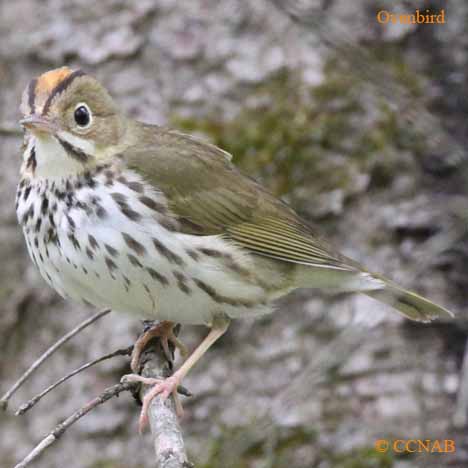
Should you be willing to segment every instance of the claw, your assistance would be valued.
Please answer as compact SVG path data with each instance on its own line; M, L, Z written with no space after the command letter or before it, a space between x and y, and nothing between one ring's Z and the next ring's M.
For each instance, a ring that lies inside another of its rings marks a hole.
M176 336L173 331L174 323L169 321L163 321L149 328L139 337L135 343L130 364L131 368L134 373L138 373L140 365L140 361L141 355L148 343L152 338L159 337L161 341L161 345L168 361L172 363L173 359L169 346L169 341L181 352L182 356L186 356L188 354L187 349L183 344Z
M159 394L163 402L172 394L173 396L177 414L180 418L183 414L183 408L177 393L177 388L180 382L180 379L176 373L165 379L148 378L137 374L129 374L122 377L121 382L140 382L146 385L153 385L153 388L148 391L144 397L142 403L142 407L139 420L139 433L142 434L148 423L148 410L153 399Z
M182 357L185 358L187 357L189 353L188 348L184 345L182 341L181 342L175 334L174 333L172 329L170 332L169 340L172 342L176 349L178 349Z
M169 340L168 336L165 336L161 337L161 345L163 349L166 359L170 362L172 362L173 358L172 357L172 353L170 352L169 345Z
M183 412L182 406L178 398L177 391L182 380L190 370L219 337L223 335L228 327L229 321L221 316L218 320L214 321L211 331L202 342L195 350L185 361L181 367L171 376L163 380L143 377L137 374L127 375L123 377L123 382L140 382L155 386L143 397L143 407L141 411L139 425L140 434L148 423L148 411L150 404L154 397L160 394L163 401L171 394L173 395L178 416L182 416ZM180 343L172 333L173 326L172 322L161 322L166 324L166 330L165 337L171 340L181 351L185 353L185 346L179 346Z

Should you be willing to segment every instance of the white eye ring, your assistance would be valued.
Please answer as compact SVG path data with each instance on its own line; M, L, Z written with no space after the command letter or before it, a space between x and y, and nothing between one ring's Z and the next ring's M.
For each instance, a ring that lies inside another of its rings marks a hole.
M73 116L76 124L79 128L83 130L89 128L93 120L92 113L88 105L83 102L79 102L75 107Z

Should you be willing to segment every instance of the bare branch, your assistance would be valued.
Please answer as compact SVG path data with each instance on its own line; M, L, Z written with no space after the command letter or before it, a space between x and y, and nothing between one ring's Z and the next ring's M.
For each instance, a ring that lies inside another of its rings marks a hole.
M174 401L170 398L164 401L158 396L152 400L152 402L148 411L149 421L154 443L156 466L158 468L189 468L194 466L188 460L185 449L184 442L175 407ZM143 354L143 359L144 363L142 373L143 377L156 378L164 378L171 374L171 367L166 358L162 347L158 346L150 346ZM141 399L151 388L151 386L143 385L140 393Z
M29 378L43 363L61 347L82 330L109 313L111 309L106 309L95 314L84 321L60 339L35 361L32 365L20 378L3 396L0 400L0 409L7 410L8 402L11 397Z
M51 445L55 442L65 433L67 429L88 413L103 403L125 391L129 391L135 389L135 384L131 383L119 383L103 391L100 395L89 402L76 411L64 421L58 425L18 464L14 468L24 468L27 466L38 457Z
M133 346L123 349L118 350L91 361L85 364L74 370L51 385L34 397L24 404L19 407L15 414L17 416L23 414L33 407L46 395L63 383L72 377L89 368L101 362L112 358L118 356L128 356L132 353Z
M160 468L192 468L193 466L188 460L174 402L170 398L163 402L160 397L156 397L152 402L149 409L149 418L155 451L155 467ZM47 435L15 468L24 468L39 457L49 446L56 442L67 429L93 409L124 391L137 391L139 384L128 382L122 382L118 384L108 388L98 396L83 406L66 419ZM166 355L159 341L153 340L142 356L143 365L142 372L143 377L164 378L171 374L172 367L171 363L167 361ZM85 364L59 380L21 407L16 414L22 414L36 404L42 397L73 376L103 360L119 355L128 355L131 351L131 347L113 352ZM19 387L39 365L65 342L85 327L110 311L107 310L100 312L81 324L60 340L51 348L35 363L15 386ZM143 385L140 391L141 398L152 387ZM15 387L7 394L8 398L15 391ZM190 394L187 390L182 388L181 393ZM4 397L5 403L9 400Z
M18 125L6 123L0 123L0 135L6 136L10 136L15 137L22 136L23 132L21 130L18 126Z

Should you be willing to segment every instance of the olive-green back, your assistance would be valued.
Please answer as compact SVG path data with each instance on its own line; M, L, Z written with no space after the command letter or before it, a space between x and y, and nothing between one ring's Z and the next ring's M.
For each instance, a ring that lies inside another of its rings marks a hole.
M166 195L172 212L180 219L182 232L198 235L222 235L254 253L290 262L354 271L362 269L357 263L337 253L323 241L318 239L303 220L283 202L272 195L252 179L240 173L230 160L231 156L217 147L176 131L155 126L139 125L139 143L129 148L124 155L127 164Z

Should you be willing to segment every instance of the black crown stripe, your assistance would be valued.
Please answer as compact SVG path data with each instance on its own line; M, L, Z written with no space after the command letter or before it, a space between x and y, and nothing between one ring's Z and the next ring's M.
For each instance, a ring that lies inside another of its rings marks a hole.
M44 106L43 111L43 115L47 114L49 110L53 100L56 96L66 90L71 84L75 78L86 75L86 73L81 70L76 70L58 84L53 90L47 100Z

